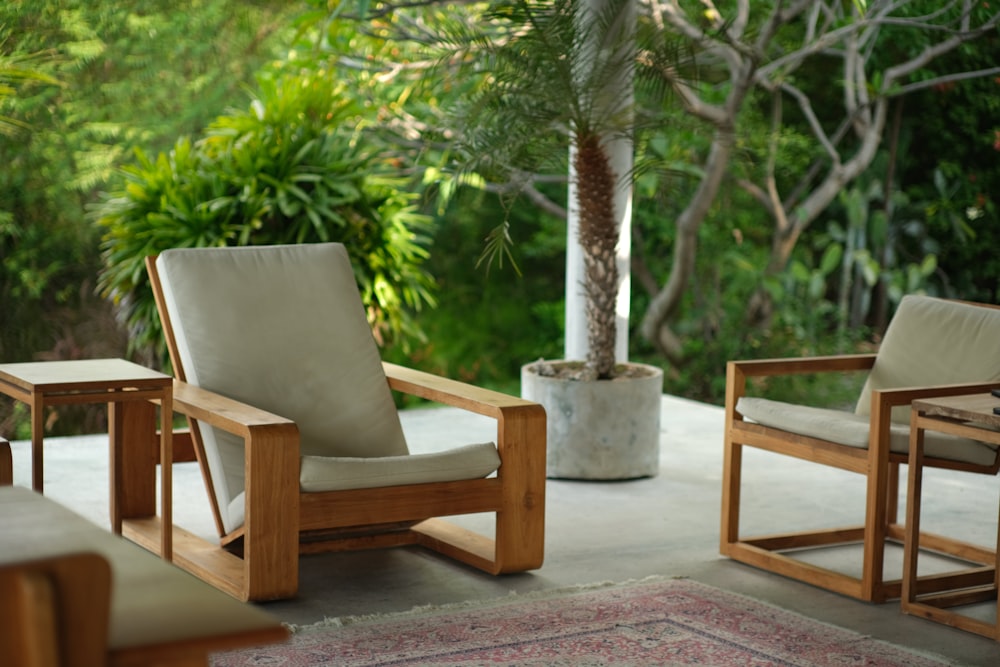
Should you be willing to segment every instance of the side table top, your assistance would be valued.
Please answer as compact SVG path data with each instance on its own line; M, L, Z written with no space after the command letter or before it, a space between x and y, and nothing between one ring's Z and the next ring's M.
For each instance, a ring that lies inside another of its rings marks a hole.
M160 387L169 385L173 382L170 376L126 360L125 359L102 359L44 361L0 364L0 380L29 391L42 389L57 390L73 390L95 386L112 388L127 387Z
M911 406L913 410L917 410L929 416L934 416L974 423L978 425L987 425L1000 428L1000 415L993 413L993 408L1000 407L1000 400L988 393L979 393L975 394L942 397L914 400Z

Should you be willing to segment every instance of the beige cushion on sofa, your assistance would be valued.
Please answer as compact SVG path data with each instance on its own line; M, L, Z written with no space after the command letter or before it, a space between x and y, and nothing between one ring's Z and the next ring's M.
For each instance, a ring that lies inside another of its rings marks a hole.
M872 390L980 382L1000 381L1000 310L929 297L910 295L904 297L889 326L853 413L742 396L736 410L747 419L769 426L850 446L867 448L869 439L869 422ZM988 465L996 459L996 447L976 441L928 431L925 442L928 456ZM893 451L904 453L908 451L910 406L901 406L893 409L890 446Z
M295 421L299 429L303 462L302 490L357 488L344 481L356 471L365 481L362 486L405 484L482 477L495 472L500 462L493 443L454 449L417 462L415 469L407 466L408 450L377 347L368 325L346 249L339 243L165 250L156 261L187 381ZM243 440L215 429L201 428L209 467L226 532L241 525L244 467ZM341 467L335 459L346 458Z

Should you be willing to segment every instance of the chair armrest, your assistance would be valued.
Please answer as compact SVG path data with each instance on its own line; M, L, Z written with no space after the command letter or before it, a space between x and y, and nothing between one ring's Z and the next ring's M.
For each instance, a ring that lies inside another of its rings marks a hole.
M269 582L245 580L238 585L240 599L266 599L293 596L297 588L298 523L287 518L299 514L300 437L297 425L291 420L191 384L175 379L173 387L173 406L175 411L191 419L217 428L243 438L245 445L246 517L244 526L226 536L215 497L211 500L219 532L225 541L240 536L244 537L243 555L246 562L253 560L267 563ZM260 478L266 482L251 484L251 480Z
M517 409L540 407L537 403L503 393L425 372L386 362L382 362L391 389L407 394L470 411L490 417L499 418L502 412Z
M986 382L939 385L923 387L908 387L877 390L873 390L872 395L873 407L879 404L885 407L889 407L909 404L914 400L925 398L941 397L982 393L989 393L991 389L1000 387L1000 381Z
M861 354L820 356L809 357L730 361L727 366L734 367L745 377L757 377L783 375L871 370L876 357L874 353Z
M503 462L500 473L501 478L507 474L520 478L526 497L534 498L533 502L544 497L545 463L547 449L546 438L546 412L541 404L495 391L394 364L382 362L391 389L462 409L496 419L497 423L496 445Z
M788 375L833 372L854 372L871 370L877 357L874 353L838 355L791 358L780 358L756 360L731 361L727 363L727 373L725 406L727 430L734 420L742 418L737 416L735 408L738 401L746 393L746 380L750 377L766 377Z
M292 429L297 435L297 427L293 421L211 391L175 379L173 386L173 403L174 411L196 420L246 438L250 437L252 431L263 429Z

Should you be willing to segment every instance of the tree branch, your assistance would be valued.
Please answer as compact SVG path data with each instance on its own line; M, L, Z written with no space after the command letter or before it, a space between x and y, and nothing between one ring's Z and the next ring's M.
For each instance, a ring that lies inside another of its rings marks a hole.
M957 73L941 76L897 87L887 92L887 96L894 98L900 97L910 93L947 83L955 82L965 80L1000 75L1000 66L980 70Z

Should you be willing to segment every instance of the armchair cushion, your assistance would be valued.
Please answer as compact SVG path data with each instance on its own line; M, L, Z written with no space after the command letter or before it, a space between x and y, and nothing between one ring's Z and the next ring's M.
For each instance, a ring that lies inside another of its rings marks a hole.
M877 353L877 357L857 402L855 413L866 416L870 414L872 390L882 389L929 386L1000 380L1000 310L962 302L914 295L904 297L892 319ZM910 407L906 405L894 407L892 414L892 422L908 424L910 420Z
M869 417L841 410L795 405L763 398L741 397L737 403L736 410L748 420L785 431L859 448L867 448L869 444ZM925 431L925 452L926 456L981 465L990 465L997 459L996 447L986 443L932 431ZM908 424L893 423L890 427L890 450L902 454L908 453L910 429Z
M455 481L485 477L496 471L500 465L500 459L495 446L492 442L465 446L442 452L376 458L303 456L301 464L300 487L302 491L312 492L381 487L429 482Z
M747 419L775 428L859 448L868 448L872 392L878 390L982 382L1000 381L1000 310L954 301L908 294L902 300L888 327L853 413L847 411L806 406L743 396L738 399L736 410ZM989 466L996 458L996 448L984 443L939 433L927 432L925 449L928 456ZM899 453L908 453L910 405L893 407L890 443L890 450Z

